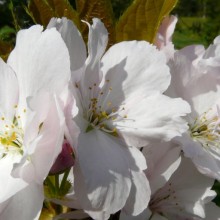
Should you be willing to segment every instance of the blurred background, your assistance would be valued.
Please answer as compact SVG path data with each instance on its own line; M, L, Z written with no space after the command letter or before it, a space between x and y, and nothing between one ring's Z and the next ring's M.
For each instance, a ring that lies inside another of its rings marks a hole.
M176 48L181 48L184 46L191 44L202 44L206 46L210 44L216 36L220 34L220 1L208 0L179 0L178 4L171 13L172 14L177 15L179 19L177 25L173 39ZM0 40L5 41L14 41L16 29L28 27L33 23L32 19L28 15L25 10L25 5L27 5L28 0L0 0L0 13L1 17L0 22ZM130 4L133 0L111 0L114 14L116 21L124 11ZM75 8L75 0L69 0L70 4Z

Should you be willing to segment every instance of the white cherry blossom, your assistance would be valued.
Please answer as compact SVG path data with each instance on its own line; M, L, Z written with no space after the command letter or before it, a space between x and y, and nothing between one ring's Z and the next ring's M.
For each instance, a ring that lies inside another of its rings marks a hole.
M172 97L181 97L187 101L188 101L191 106L192 112L187 118L189 129L182 137L174 140L181 145L186 156L192 159L200 172L214 178L220 180L220 150L219 145L220 141L219 130L219 115L220 113L219 108L220 98L220 81L217 70L220 71L220 66L218 43L218 36L213 44L206 50L201 46L190 46L175 52L174 59L169 62L171 70L172 78L171 84L166 94Z
M66 86L70 77L70 64L68 51L59 33L54 29L43 31L43 27L37 25L25 30L19 31L17 36L16 45L9 57L7 64L0 60L0 77L1 81L0 90L0 169L1 173L0 180L0 219L9 220L14 219L23 220L38 219L42 208L44 198L43 191L43 181L47 176L52 165L61 150L64 133L64 116L61 110L58 96Z
M162 94L170 84L170 75L164 54L148 43L143 41L122 42L114 45L105 53L108 37L107 31L99 19L93 19L93 24L89 25L88 50L88 58L84 43L76 27L66 19L62 19L54 19L50 22L49 27L56 26L60 32L69 49L70 53L73 88L79 110L78 114L74 119L81 130L78 141L78 145L75 150L77 159L74 169L74 188L75 194L84 210L95 219L108 219L109 215L123 208L125 212L136 215L146 208L150 197L150 190L147 178L143 172L147 168L145 159L138 148L146 145L155 140L168 140L183 133L188 128L181 116L188 114L190 110L188 104L180 99L172 99Z

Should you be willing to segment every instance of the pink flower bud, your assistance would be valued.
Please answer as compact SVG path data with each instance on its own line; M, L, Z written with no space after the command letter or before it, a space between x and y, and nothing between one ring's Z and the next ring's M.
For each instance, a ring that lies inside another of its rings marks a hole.
M62 146L62 150L60 154L59 154L52 167L51 166L50 174L55 174L64 172L67 169L74 165L75 160L74 159L73 154L73 150L69 143L65 140L64 141Z

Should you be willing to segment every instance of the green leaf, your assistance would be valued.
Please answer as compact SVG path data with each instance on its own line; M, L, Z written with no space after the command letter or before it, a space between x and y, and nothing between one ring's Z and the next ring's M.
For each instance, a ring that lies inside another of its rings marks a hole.
M169 14L170 12L175 6L178 0L134 0L133 2L124 13L119 20L116 27L116 38L117 42L128 40L145 40L151 43L153 43L157 32L161 22L165 16Z
M80 19L88 22L91 23L93 17L94 18L95 17L101 19L108 31L109 35L109 45L111 45L116 42L115 41L115 25L114 16L112 8L111 1L109 0L76 0L76 7L79 14ZM86 41L88 33L88 28L86 24L83 24L81 31L83 36Z
M0 39L4 41L5 40L10 40L11 36L11 35L15 35L16 33L15 29L12 28L6 25L7 26L3 26L0 30Z

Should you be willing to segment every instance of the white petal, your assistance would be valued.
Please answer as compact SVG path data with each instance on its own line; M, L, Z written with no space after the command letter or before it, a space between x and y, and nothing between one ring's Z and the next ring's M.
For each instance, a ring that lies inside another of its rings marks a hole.
M122 210L120 214L120 220L149 220L149 217L150 219L152 213L151 212L148 208L146 209L140 214L136 216L128 215Z
M165 185L165 184L176 170L179 166L181 159L180 154L181 148L176 146L176 145L169 142L165 142L163 143L156 143L148 147L143 148L143 153L145 156L147 161L148 167L146 173L149 180L152 192L152 194L154 194L156 190L157 190Z
M100 70L100 60L106 48L108 40L108 34L107 30L104 25L99 19L95 18L93 18L93 23L91 26L90 24L86 22L89 28L88 45L88 57L86 61L84 69L78 71L78 73L75 70L75 74L79 74L81 73L80 89L83 95L83 101L85 102L90 102L90 95L91 91L88 89L93 86L94 94L98 92L99 88L98 86L102 78L102 74ZM78 77L73 75L73 79ZM85 105L87 106L88 103Z
M135 172L131 171L132 177L132 184L130 194L123 210L126 214L134 215L134 216L138 215L143 212L143 210L147 208L150 199L151 191L150 186L148 180L143 172Z
M81 201L83 209L87 210L102 211L100 210L107 211L110 213L114 213L121 209L124 206L129 194L131 186L129 164L133 159L129 152L125 147L120 145L115 138L96 130L83 134L82 132L79 137L78 155L79 164L77 163L74 169L78 170L74 180L75 182L75 189L76 195ZM139 170L137 166L135 170Z
M21 191L19 192L15 195L7 202L7 206L0 212L0 219L9 220L15 219L18 220L38 220L42 209L44 196L43 195L43 190L42 186L32 184L28 186Z
M16 73L18 78L18 83L20 87L20 102L25 106L26 97L31 96L41 89L49 90L55 92L61 92L63 88L67 83L70 78L70 67L69 54L65 44L60 35L55 29L46 30L42 33L43 27L37 25L25 30L18 31L16 45L14 49L11 53L8 59L8 63Z
M182 137L175 138L175 141L179 143L183 150L185 156L191 159L197 168L201 173L210 177L213 178L220 180L220 156L219 149L215 147L212 149L211 145L210 147L206 149L205 147L201 145L201 143L195 140L193 140L189 134L185 133Z
M205 209L206 213L206 217L205 220L220 220L220 207L215 204L214 202L209 202L211 203L206 204Z
M71 64L71 70L75 70L81 68L84 64L86 60L87 54L85 44L80 33L75 25L74 25L72 21L67 19L67 18L58 19L56 18L52 18L49 23L47 27L49 29L53 27L56 27L59 32L60 32L63 39L64 40L69 51Z
M173 43L172 42L172 37L177 21L178 20L176 16L170 15L172 16L166 16L163 20L159 28L156 39L154 44L161 50L165 53L168 61L173 58L174 52L175 52Z
M145 98L140 94L132 96L132 100L127 100L127 104L123 107L125 108L126 119L113 122L113 127L117 128L120 134L124 139L127 144L131 146L142 147L147 145L152 141L168 141L174 137L179 136L188 129L186 122L180 117L185 115L190 112L190 108L188 104L184 101L180 99L172 99L159 93L155 93L154 95ZM125 115L121 115L122 117Z
M92 19L93 23L94 24L90 25L87 23L89 27L88 46L88 53L89 55L87 60L86 62L88 66L89 64L92 71L93 69L97 63L99 63L100 60L102 56L105 51L107 45L108 39L108 34L107 30L104 25L99 19L95 18Z
M88 57L86 61L86 68L85 72L86 80L84 83L85 84L87 88L95 83L99 83L101 79L100 66L100 60L106 48L108 40L108 34L107 30L102 22L98 19L97 18L93 18L93 23L91 26L88 22L87 25L89 26L88 47Z
M20 161L21 157L19 154L19 156L13 155L8 155L0 159L0 171L1 175L0 186L0 203L4 202L5 201L9 198L11 197L27 186L27 183L23 181L24 180L18 178L14 178L11 176L11 172L13 167L13 164L19 161Z
M27 143L28 149L28 154L29 160L19 164L15 165L14 175L22 177L26 179L26 181L31 181L28 177L34 174L35 181L41 184L48 174L50 169L58 155L61 151L64 134L64 118L60 108L56 102L55 104L55 100L51 99L50 105L47 111L47 116L44 121L41 129L37 137L29 143Z
M166 65L166 60L165 56L154 47L146 42L130 41L132 42L123 42L116 44L109 49L105 54L102 59L102 71L104 76L104 80L102 84L109 89L111 86L112 90L108 96L108 101L112 102L113 106L117 107L132 94L137 91L143 92L143 96L147 96L157 91L164 92L167 88L170 82L170 76L168 67ZM110 81L107 84L106 81Z
M0 101L1 115L2 113L6 119L13 121L14 114L15 112L15 105L17 105L18 101L18 88L17 79L14 72L13 71L8 65L4 63L4 62L0 57L0 80L1 84L0 91Z
M204 204L209 201L214 197L215 193L211 190L214 180L204 176L198 172L190 160L182 157L182 161L180 166L173 175L164 187L158 190L153 196L153 201L151 201L151 211L155 210L156 212L161 213L169 219L183 219L196 216L204 218L205 216ZM159 198L164 198L162 200Z
M181 97L185 100L189 102L192 108L192 116L193 118L203 113L209 109L215 102L219 98L220 92L220 85L219 87L220 79L216 75L211 73L203 74L198 68L198 62L201 56L204 52L204 48L200 46L194 47L196 46L192 46L176 52L175 55L174 60L169 62L172 77L170 86L166 92L166 94L172 97Z

